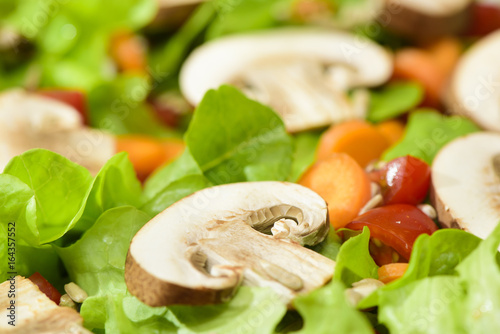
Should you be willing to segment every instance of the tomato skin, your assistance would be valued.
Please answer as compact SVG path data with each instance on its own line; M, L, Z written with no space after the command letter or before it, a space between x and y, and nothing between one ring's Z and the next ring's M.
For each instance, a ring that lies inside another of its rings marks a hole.
M386 164L379 175L380 180L379 182L382 188L382 193L385 205L398 204L406 204L415 205L421 203L425 198L428 192L430 186L431 170L427 163L417 158L410 156L405 156L394 159Z
M472 19L467 34L469 35L482 37L500 28L500 8L498 5L490 4L483 4L477 3L473 5L472 12Z
M89 121L88 116L86 105L86 98L83 92L75 90L54 89L40 90L38 94L54 99L67 104L71 106L77 110L81 114L83 121L84 125L89 125Z
M54 288L54 286L47 281L40 273L36 272L28 278L35 284L36 285L37 285L41 292L48 296L47 297L53 301L54 301L58 306L60 301L61 295L58 290Z
M431 219L415 206L404 204L395 204L369 210L365 213L359 216L345 226L345 228L355 230L362 230L365 225L370 229L371 238L377 239L386 245L391 247L402 256L405 260L409 260L413 245L418 236L425 233L430 235L437 230L437 226Z

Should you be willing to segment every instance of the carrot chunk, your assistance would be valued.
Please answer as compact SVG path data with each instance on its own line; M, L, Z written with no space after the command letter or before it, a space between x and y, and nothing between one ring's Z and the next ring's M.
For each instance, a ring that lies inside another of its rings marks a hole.
M117 152L128 152L130 161L131 161L137 174L139 179L143 180L158 167L180 155L184 149L184 143L180 140L174 139L162 140L140 135L127 135L117 137L116 142L116 148Z
M395 280L403 276L406 271L408 267L408 263L392 263L381 266L378 270L378 272L379 280L386 284Z
M146 55L147 51L145 46L139 36L130 32L122 31L115 34L111 40L110 47L110 51L111 55L121 70L141 73L145 73L147 65Z
M405 127L403 123L399 121L395 120L388 120L375 125L376 129L384 136L390 145L392 145L399 141L402 137L404 133Z
M308 187L320 195L327 201L330 221L331 225L337 229L343 227L356 217L361 209L371 197L370 182L366 173L353 158L344 153L333 153L309 168L300 179L299 184Z
M334 152L338 153L341 152L346 153L352 157L361 167L365 167L372 161L379 158L384 151L391 145L382 133L377 130L374 126L364 121L354 120L331 126L322 136L318 148L318 160L324 159Z

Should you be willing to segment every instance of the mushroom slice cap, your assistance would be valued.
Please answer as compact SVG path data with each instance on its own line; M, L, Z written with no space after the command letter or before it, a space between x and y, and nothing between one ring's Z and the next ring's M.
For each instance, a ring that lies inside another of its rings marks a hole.
M500 220L500 160L500 134L489 132L481 132L459 138L446 145L438 154L433 162L432 169L432 184L431 199L437 211L439 220L444 226L463 229L481 238L486 238L494 229Z
M487 130L500 131L500 30L482 39L470 49L466 53L459 62L454 73L451 84L448 105L450 110L454 113L465 115Z
M392 57L385 49L370 41L345 32L304 28L287 28L222 38L205 44L193 51L182 67L180 75L181 90L188 101L193 105L197 105L209 89L214 89L225 83L234 84L243 90L248 96L274 108L282 117L288 130L294 132L324 126L354 118L357 116L346 94L347 90L358 87L375 86L383 83L388 80L392 72Z
M323 240L328 232L327 205L321 197L307 188L296 184L270 181L228 184L202 190L177 202L159 214L149 222L134 236L129 249L125 271L125 279L130 292L147 304L153 306L176 304L193 304L200 305L220 302L230 297L240 284L273 288L285 303L289 303L296 294L307 292L328 282L333 274L334 262L300 245L313 245ZM272 230L275 222L281 227L275 236L263 234Z
M397 33L423 42L447 35L460 33L468 27L470 21L472 0L386 0L386 8L379 15L379 22Z
M352 69L349 88L360 86L377 86L387 81L392 72L392 58L386 50L374 43L345 32L313 29L297 29L289 28L243 35L232 36L223 38L204 44L192 52L181 69L180 78L181 89L187 100L195 106L199 103L207 90L218 87L223 84L230 82L249 66L262 62L279 59L286 60L291 58L310 59L320 64L331 65L341 64Z

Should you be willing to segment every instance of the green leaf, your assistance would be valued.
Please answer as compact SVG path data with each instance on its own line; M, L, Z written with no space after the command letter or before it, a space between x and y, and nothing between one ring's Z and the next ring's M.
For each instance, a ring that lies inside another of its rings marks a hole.
M141 203L141 199L142 187L136 176L134 169L127 156L127 154L122 152L109 159L96 176L92 184L90 193L86 200L84 212L72 231L80 233L88 229L102 213L111 208L128 205L138 207Z
M53 152L41 149L33 149L13 158L5 168L4 173L15 176L29 187L34 193L27 206L27 213L19 221L20 226L27 226L32 233L26 241L33 245L44 244L58 239L73 227L82 212L84 202L88 194L92 178L88 170Z
M249 99L236 89L229 86L223 86L216 90L208 91L196 111L185 137L185 141L192 155L208 179L215 184L219 184L244 181L285 180L289 175L291 166L293 145L290 137L286 132L282 121L279 116L269 108Z
M464 292L459 279L452 276L437 276L420 281L414 282L400 289L389 291L381 297L381 306L379 309L379 320L383 323L387 325L391 333L432 334L451 333L471 333L463 328L459 317L464 316L460 312L460 307L456 306L461 302L464 297Z
M495 333L500 331L500 287L498 283L500 279L500 270L497 260L498 254L497 250L500 243L500 224L491 235L468 254L462 252L463 259L455 268L452 275L428 277L397 288L385 291L380 296L379 312L381 321L393 332L418 333ZM470 242L465 245L470 250L475 242ZM456 263L458 259L452 259L451 263ZM454 248L461 243L457 240ZM445 273L452 273L448 268Z
M409 111L419 105L423 98L424 94L423 88L419 83L413 82L397 82L388 85L379 91L371 91L370 104L368 114L368 120L372 122L379 122L396 117L404 113Z
M378 278L377 272L378 268L369 252L370 231L366 226L362 233L347 240L340 248L336 261L337 261L333 278L344 283L348 286L351 286L352 284L365 278Z
M399 279L383 287L362 301L358 306L361 309L374 307L378 305L378 297L388 291L395 290L430 276L443 275L454 275L456 266L462 262L480 243L481 239L467 232L456 229L443 229L435 232L430 236L426 234L419 236L414 245L408 268L403 276Z
M383 154L382 160L389 161L398 157L407 155L411 155L421 159L431 164L436 154L442 147L455 138L474 132L479 131L478 127L468 119L458 116L444 116L432 110L426 109L421 109L410 114L409 121L403 139L395 146L391 148Z
M297 297L294 301L294 306L302 316L304 320L304 327L299 331L293 333L302 334L324 334L335 333L364 334L373 333L373 329L367 319L358 311L348 304L344 294L345 288L339 281L332 280L329 284L306 295Z
M244 333L248 333L271 334L286 312L286 306L281 302L276 294L271 290L267 288L260 288L240 287L236 295L228 302L224 304L198 307L184 306L174 306L169 308L174 322L180 327L178 334L202 334L217 333L221 334Z
M292 170L290 175L288 179L291 182L296 182L309 166L310 166L314 163L316 151L321 135L324 131L309 131L297 134L293 137L294 141L294 148Z
M211 182L206 179L203 175L189 175L171 183L159 193L141 206L141 209L152 216L156 215L179 200L197 191L212 186Z
M342 244L341 240L334 229L331 227L327 236L324 241L310 248L315 251L335 261L336 260Z

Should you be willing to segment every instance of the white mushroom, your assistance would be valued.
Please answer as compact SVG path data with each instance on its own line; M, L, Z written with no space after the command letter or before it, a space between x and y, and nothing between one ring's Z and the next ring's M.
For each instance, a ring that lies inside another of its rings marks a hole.
M152 306L179 304L201 305L220 302L229 298L240 284L272 288L288 304L297 294L304 293L321 286L332 278L335 262L300 245L314 245L323 240L328 232L327 205L321 197L307 188L296 184L270 181L228 184L205 189L185 198L171 206L147 223L133 238L126 261L125 278L129 291L145 303ZM273 224L280 227L273 230L274 236L263 234L271 231Z
M181 69L180 78L181 90L189 102L196 106L208 90L229 82L242 89L248 96L272 107L282 116L288 131L294 132L328 125L350 119L360 117L346 94L348 90L359 87L377 86L387 81L392 72L392 57L386 50L374 43L348 33L327 30L288 28L222 38L205 44L194 51L188 58Z
M500 134L489 132L482 132L468 135L457 139L446 145L437 155L432 166L432 184L431 199L437 212L439 221L446 227L460 228L470 232L481 238L486 238L493 230L500 220Z
M79 313L72 308L59 306L51 300L30 280L20 276L16 276L0 284L0 314L2 321L0 321L0 333L30 333L49 334L80 333L84 334L91 333L82 326L83 320ZM8 321L12 321L11 325Z
M0 94L0 171L4 168L11 158L33 148L45 148L65 156L89 169L94 175L115 152L115 143L113 137L100 131L88 128L83 126L80 114L72 107L49 98L19 90L12 90Z
M405 36L422 40L435 38L451 34L459 33L466 29L469 23L471 14L471 5L475 0L386 0L386 9L380 13L379 21L390 29L400 34Z
M469 117L480 126L489 130L500 131L500 30L482 39L467 51L458 63L452 79L447 103L451 112Z

